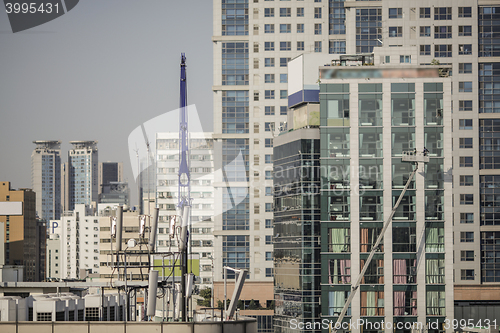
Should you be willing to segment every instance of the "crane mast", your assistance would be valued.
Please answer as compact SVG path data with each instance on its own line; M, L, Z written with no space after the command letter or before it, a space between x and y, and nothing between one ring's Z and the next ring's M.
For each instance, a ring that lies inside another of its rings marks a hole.
M181 217L182 222L179 243L179 247L181 259L181 291L180 303L181 321L186 322L187 316L187 298L186 287L187 267L188 259L187 255L189 235L188 228L189 228L190 208L191 204L190 189L189 150L188 113L187 115L187 88L186 65L186 58L184 53L181 53L180 76L180 115L179 138L179 160L178 183L178 203L177 207Z

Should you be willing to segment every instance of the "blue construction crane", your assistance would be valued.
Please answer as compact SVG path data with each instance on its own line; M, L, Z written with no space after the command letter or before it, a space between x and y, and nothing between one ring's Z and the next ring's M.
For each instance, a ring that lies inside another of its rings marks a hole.
M191 205L190 188L189 151L188 123L187 106L187 88L186 65L186 58L184 53L181 53L180 76L180 104L179 151L178 191L178 209L182 220L180 237L179 242L179 247L181 258L181 294L179 307L181 314L181 321L186 322L187 293L186 292L187 263L187 254L189 235L188 231Z

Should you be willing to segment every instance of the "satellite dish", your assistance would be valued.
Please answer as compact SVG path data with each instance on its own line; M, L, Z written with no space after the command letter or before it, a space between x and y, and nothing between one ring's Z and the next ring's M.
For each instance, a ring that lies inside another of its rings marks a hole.
M137 241L136 240L132 238L133 239L129 239L127 243L127 245L129 248L133 248L137 245Z

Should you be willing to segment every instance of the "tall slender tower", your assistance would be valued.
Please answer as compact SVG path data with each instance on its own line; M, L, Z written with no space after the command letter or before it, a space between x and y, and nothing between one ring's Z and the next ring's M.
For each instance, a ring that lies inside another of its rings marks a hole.
M68 163L66 172L68 173L68 187L67 195L69 196L68 205L68 210L74 210L76 204L85 204L89 205L98 200L98 158L97 141L71 141L73 148L68 153Z
M60 149L61 141L33 141L36 145L31 156L31 182L33 191L36 193L36 209L38 217L44 220L59 219L61 212L61 147Z

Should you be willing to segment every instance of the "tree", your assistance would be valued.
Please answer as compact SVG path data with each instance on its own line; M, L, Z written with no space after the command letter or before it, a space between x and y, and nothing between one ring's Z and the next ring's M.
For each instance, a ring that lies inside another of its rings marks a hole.
M240 300L242 299L238 300L237 307L238 309L243 310L244 310L244 304L242 300Z
M270 304L269 308L274 310L275 306L275 302L273 299Z
M204 298L205 299L211 299L212 293L210 288L206 288L200 291L200 296Z
M256 306L255 302L253 298L250 302L248 309L251 310L253 310L258 309L257 304Z

